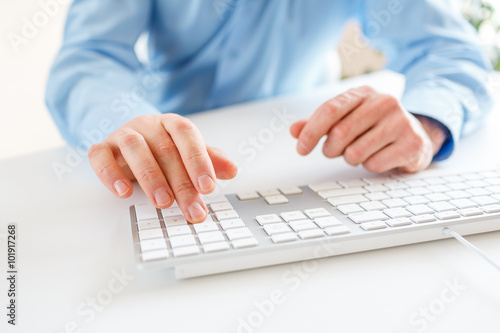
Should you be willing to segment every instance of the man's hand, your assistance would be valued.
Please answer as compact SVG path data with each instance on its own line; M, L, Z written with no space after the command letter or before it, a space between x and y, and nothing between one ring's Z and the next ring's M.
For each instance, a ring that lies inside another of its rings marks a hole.
M428 167L435 153L437 153L445 140L445 135L440 127L425 117L412 115L404 109L394 97L376 92L373 88L366 86L353 89L341 94L321 105L309 119L299 121L293 124L290 129L292 136L298 139L297 150L301 155L306 155L311 152L323 136L327 136L323 146L323 152L326 157L333 158L343 155L346 162L354 166L361 164L368 170L374 172L382 172L396 168L406 172L412 173L420 171Z
M192 122L181 116L174 114L140 116L129 121L113 133L105 140L90 147L88 154L92 168L102 182L112 193L121 198L129 197L133 190L131 180L137 180L151 202L158 208L168 208L176 200L180 208L188 220L194 223L203 221L207 215L207 209L200 195L212 192L216 186L215 178L228 179L232 178L236 175L237 169L236 165L227 159L221 150L206 146L199 131Z

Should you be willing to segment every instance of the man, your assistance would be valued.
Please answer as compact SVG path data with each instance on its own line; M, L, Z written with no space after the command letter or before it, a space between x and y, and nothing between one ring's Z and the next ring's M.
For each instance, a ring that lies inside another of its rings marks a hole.
M359 87L332 98L312 113L311 117L293 124L289 130L297 140L297 152L305 156L315 147L322 136L328 136L322 150L327 157L343 156L351 165L363 164L368 170L380 172L395 168L412 173L425 169L432 160L448 158L461 135L475 129L490 107L491 101L485 87L489 66L480 49L473 28L466 23L451 0L185 0L75 0L68 13L64 42L50 75L47 92L47 104L64 137L72 144L90 147L88 153L91 165L103 184L119 198L129 197L132 192L131 180L136 179L154 205L166 209L175 199L189 221L195 223L205 220L207 209L200 195L213 192L216 178L228 179L235 176L237 167L218 150L205 145L199 132L192 123L181 115L226 105L298 91L325 83L325 57L338 40L343 27L348 20L355 19L360 23L367 40L388 57L387 68L406 74L407 83L402 103L369 87ZM144 63L138 60L133 47L142 33L148 33L148 61ZM91 142L96 130L109 136L99 143Z

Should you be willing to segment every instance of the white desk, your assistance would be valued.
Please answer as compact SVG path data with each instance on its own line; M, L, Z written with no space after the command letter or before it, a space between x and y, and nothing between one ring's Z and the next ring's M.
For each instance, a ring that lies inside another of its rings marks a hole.
M1 233L5 233L7 223L16 222L18 227L18 326L14 328L6 324L4 300L2 304L0 327L2 332L31 332L236 332L242 320L257 327L240 328L240 332L417 332L425 320L429 325L423 332L497 332L500 327L500 274L477 256L454 240L448 240L335 257L313 262L289 264L180 281L166 280L164 271L137 272L133 261L128 206L145 197L137 187L131 199L118 200L101 185L84 159L59 183L51 167L54 161L64 162L69 149L61 148L0 162ZM317 148L311 156L301 157L295 153L295 141L288 133L288 126L280 131L272 109L287 110L298 119L310 113L323 101L359 81L354 80L337 87L295 96L233 107L192 117L203 133L208 143L225 149L229 155L240 163L241 171L235 180L222 185L225 192L300 184L344 176L356 176L366 173L360 168L350 168L341 159L327 160ZM499 115L493 115L485 129L465 139L453 158L435 167L500 162L499 149L492 144L500 142ZM500 262L499 232L467 237ZM375 85L380 90L401 93L401 79L386 73L364 78L364 82ZM250 161L251 154L238 152L238 146L253 136L264 138L265 147ZM134 278L123 289L112 273L123 271ZM272 293L283 294L274 309L260 310L258 304L268 304ZM431 306L440 314L428 320L416 315L420 309ZM6 273L5 237L1 245L0 267L2 278ZM467 289L454 292L459 295L454 297L446 283L455 281ZM7 288L6 279L1 278L0 296L5 300ZM93 317L89 301L100 297ZM268 129L272 121L275 126L272 140ZM420 322L411 325L411 318ZM439 300L444 295L448 303Z

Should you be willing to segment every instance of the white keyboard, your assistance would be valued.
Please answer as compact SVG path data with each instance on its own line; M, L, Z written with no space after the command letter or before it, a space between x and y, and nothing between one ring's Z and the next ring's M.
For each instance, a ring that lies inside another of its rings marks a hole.
M133 240L138 268L163 267L171 269L176 279L185 278L343 254L448 238L442 231L445 226L463 235L500 230L500 168L490 168L471 172L451 172L447 170L428 170L416 175L404 175L392 174L366 178L331 181L323 183L225 195L215 194L204 197L210 212L207 220L199 224L189 224L175 203L170 208L159 210L149 203L141 203L130 207Z

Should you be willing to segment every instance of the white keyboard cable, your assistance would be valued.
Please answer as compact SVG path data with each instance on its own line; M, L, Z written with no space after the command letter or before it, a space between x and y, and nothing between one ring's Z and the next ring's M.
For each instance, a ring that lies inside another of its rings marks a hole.
M442 231L444 235L448 235L452 236L456 239L461 243L470 249L471 249L481 256L481 257L493 266L499 271L500 271L500 265L498 264L494 261L485 253L481 250L469 242L459 234L458 233L447 228L444 228Z

